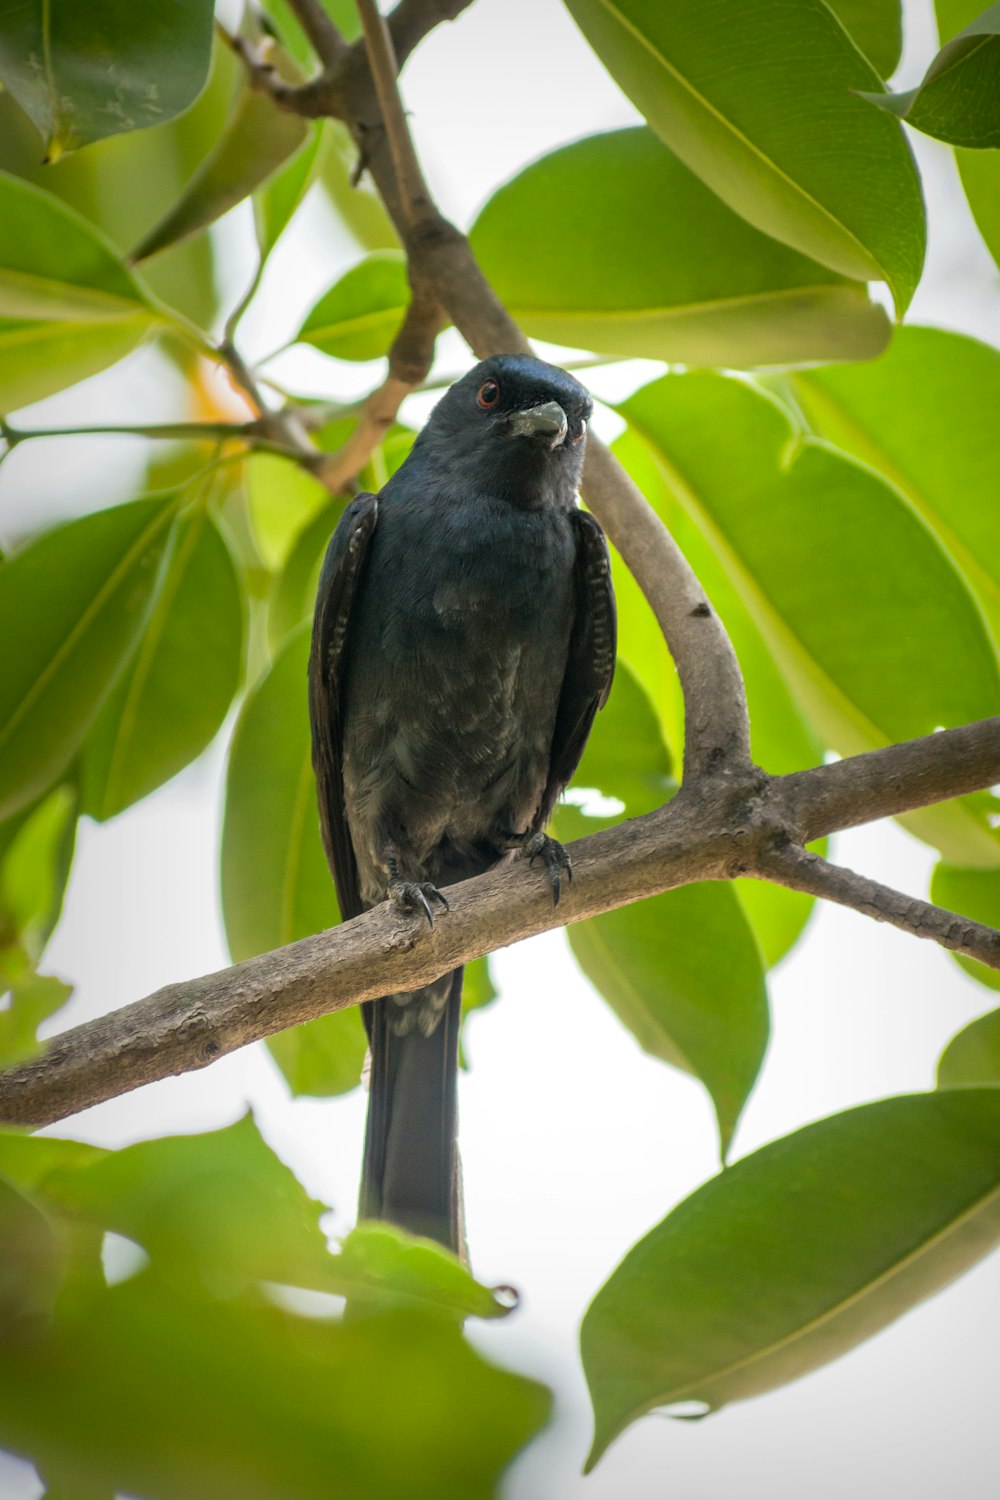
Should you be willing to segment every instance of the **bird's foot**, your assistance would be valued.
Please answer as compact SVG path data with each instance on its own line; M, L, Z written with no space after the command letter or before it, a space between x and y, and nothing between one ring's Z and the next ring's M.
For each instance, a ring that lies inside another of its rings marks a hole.
M449 911L449 904L440 890L430 882L411 882L396 878L390 882L387 894L395 909L400 915L407 916L422 912L429 926L433 927L434 917L431 904L439 905L445 912Z
M522 858L527 858L530 867L539 859L543 861L546 875L552 891L553 905L559 904L563 874L568 882L572 882L572 865L569 855L560 843L543 832L530 831L513 841L513 846L519 849Z

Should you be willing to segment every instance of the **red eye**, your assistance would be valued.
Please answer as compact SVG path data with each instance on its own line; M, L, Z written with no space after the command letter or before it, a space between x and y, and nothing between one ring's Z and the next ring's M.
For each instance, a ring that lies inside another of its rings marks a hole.
M495 380L490 379L484 382L480 387L477 393L477 402L481 409L487 410L496 406L500 397L500 387Z

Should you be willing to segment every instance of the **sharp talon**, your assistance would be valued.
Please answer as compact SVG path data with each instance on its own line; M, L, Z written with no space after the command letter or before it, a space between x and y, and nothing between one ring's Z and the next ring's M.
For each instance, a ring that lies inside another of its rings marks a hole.
M445 912L450 910L447 900L431 882L408 882L397 878L390 881L387 894L399 914L408 916L422 912L429 927L433 928L434 918L431 902L439 904Z
M422 889L418 887L418 894L417 898L425 916L428 926L433 928L433 915L427 897Z
M427 893L439 903L445 912L449 912L450 908L449 904L443 893L436 888L432 888L432 892Z

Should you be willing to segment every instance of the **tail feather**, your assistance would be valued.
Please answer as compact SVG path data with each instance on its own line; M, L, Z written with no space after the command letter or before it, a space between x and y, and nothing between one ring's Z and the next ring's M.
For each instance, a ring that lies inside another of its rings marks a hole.
M457 1141L457 1072L463 969L457 969L450 975L450 989L441 1019L428 1036L419 1026L399 1032L400 1000L389 996L364 1006L371 1052L370 1090L359 1213L364 1218L387 1220L411 1232L432 1238L457 1253L462 1254L461 1196Z

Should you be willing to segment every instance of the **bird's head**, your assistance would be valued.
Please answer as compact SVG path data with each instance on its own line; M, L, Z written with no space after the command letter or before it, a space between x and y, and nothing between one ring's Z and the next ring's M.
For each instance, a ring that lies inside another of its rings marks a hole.
M587 390L568 372L530 356L518 354L494 356L481 362L445 392L423 432L420 443L427 461L447 469L449 483L473 483L504 499L529 507L550 504L572 506L580 480L587 428L593 405Z

